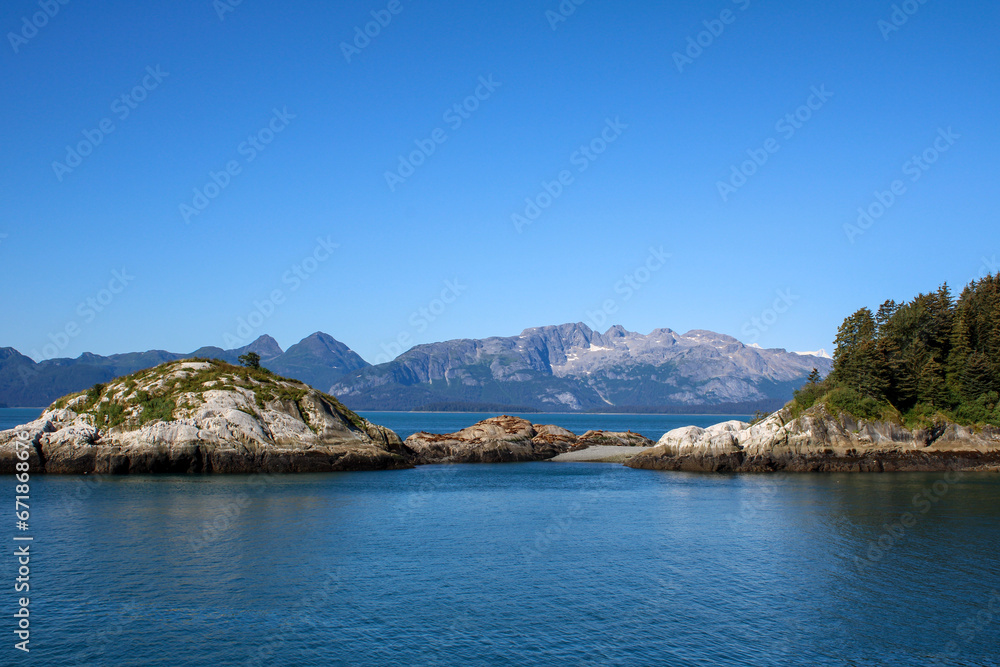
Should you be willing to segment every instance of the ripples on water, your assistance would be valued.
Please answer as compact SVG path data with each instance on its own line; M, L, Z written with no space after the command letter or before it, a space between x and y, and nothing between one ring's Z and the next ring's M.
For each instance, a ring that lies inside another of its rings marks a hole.
M929 664L954 641L960 657L941 664L995 664L1000 616L970 638L956 627L989 607L991 591L1000 588L998 476L967 475L878 561L859 569L855 562L883 532L883 525L913 509L912 497L941 477L933 475L722 476L658 473L602 464L534 463L496 466L435 466L406 471L290 477L39 479L34 483L36 544L32 584L33 664L189 665L246 664L326 665L337 664L571 665Z
M943 479L935 474L722 476L641 471L605 464L541 463L490 466L430 466L408 471L283 477L36 478L33 482L32 665L191 665L992 665L999 664L1000 598L1000 476L967 474L922 515L913 498ZM917 514L917 523L881 553L869 549L906 512ZM0 567L6 581L14 576L10 557Z

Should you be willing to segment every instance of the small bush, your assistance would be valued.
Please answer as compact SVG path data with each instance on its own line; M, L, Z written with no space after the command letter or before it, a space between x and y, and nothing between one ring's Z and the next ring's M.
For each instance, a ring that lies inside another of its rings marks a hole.
M799 389L794 391L794 400L803 411L809 409L826 393L828 389L824 383L810 383L805 385Z
M845 413L857 419L872 421L880 419L889 406L869 396L863 396L855 390L845 387L838 387L827 394L824 400L833 413Z
M102 404L95 416L95 422L98 427L112 428L123 424L125 420L125 411L123 406L116 403L111 402Z
M151 421L171 421L176 407L175 401L164 397L154 397L142 402L142 410L140 418L140 425L144 424Z

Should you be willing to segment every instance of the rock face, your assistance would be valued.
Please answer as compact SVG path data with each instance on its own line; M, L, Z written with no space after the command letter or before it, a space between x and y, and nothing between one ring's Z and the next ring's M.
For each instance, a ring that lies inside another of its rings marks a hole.
M654 442L638 433L626 432L589 431L579 437L570 431L557 426L533 424L525 419L508 416L503 416L485 420L456 433L440 435L427 433L418 433L407 438L405 445L416 454L420 463L491 463L548 460L566 452L595 448L613 447L617 448L652 447Z
M537 461L549 459L572 448L578 439L571 431L550 425L535 425L523 419L507 415L488 419L455 433L442 435L426 433L417 433L407 438L405 446L414 452L420 463L495 463Z
M615 432L596 430L590 430L578 438L573 448L574 451L594 447L651 447L655 444L648 438L630 431L622 432Z
M174 361L56 401L38 420L12 430L0 432L0 472L14 471L16 438L25 433L31 445L31 470L65 474L309 472L410 468L412 455L393 431L373 424L343 407L337 400L302 383L216 361Z
M834 417L822 406L815 406L794 420L788 410L782 410L753 426L738 422L728 422L705 429L690 427L673 430L662 437L655 448L634 457L626 463L629 467L664 470L735 472L789 471L794 472L853 472L971 470L1000 470L1000 429L989 427L977 430L952 424L936 430L910 430L893 423L856 421L844 415Z
M444 342L417 346L388 363L347 373L330 390L356 409L412 410L430 404L474 404L519 405L547 411L607 409L613 406L632 409L724 404L785 403L814 367L825 375L831 368L830 359L748 346L729 336L698 330L683 334L660 328L645 336L616 326L601 334L580 323L527 329L518 336Z

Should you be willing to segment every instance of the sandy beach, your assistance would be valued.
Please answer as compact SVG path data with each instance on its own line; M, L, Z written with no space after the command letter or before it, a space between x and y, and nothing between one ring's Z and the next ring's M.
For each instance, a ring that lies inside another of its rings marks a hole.
M619 463L651 448L637 447L593 446L582 450L566 452L549 460L556 462L598 462Z

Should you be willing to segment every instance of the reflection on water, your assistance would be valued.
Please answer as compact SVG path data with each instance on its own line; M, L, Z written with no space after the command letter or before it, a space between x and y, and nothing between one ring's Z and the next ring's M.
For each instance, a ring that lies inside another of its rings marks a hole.
M918 500L945 478L938 474L725 476L639 471L612 465L540 463L490 466L430 466L408 471L287 477L48 478L34 481L37 562L32 573L34 664L147 664L158 659L173 665L234 664L539 664L914 664L984 664L996 664L1000 613L988 618L993 592L1000 589L1000 476L966 474L926 509ZM903 533L887 532L908 512L915 520ZM883 539L879 559L865 557Z

